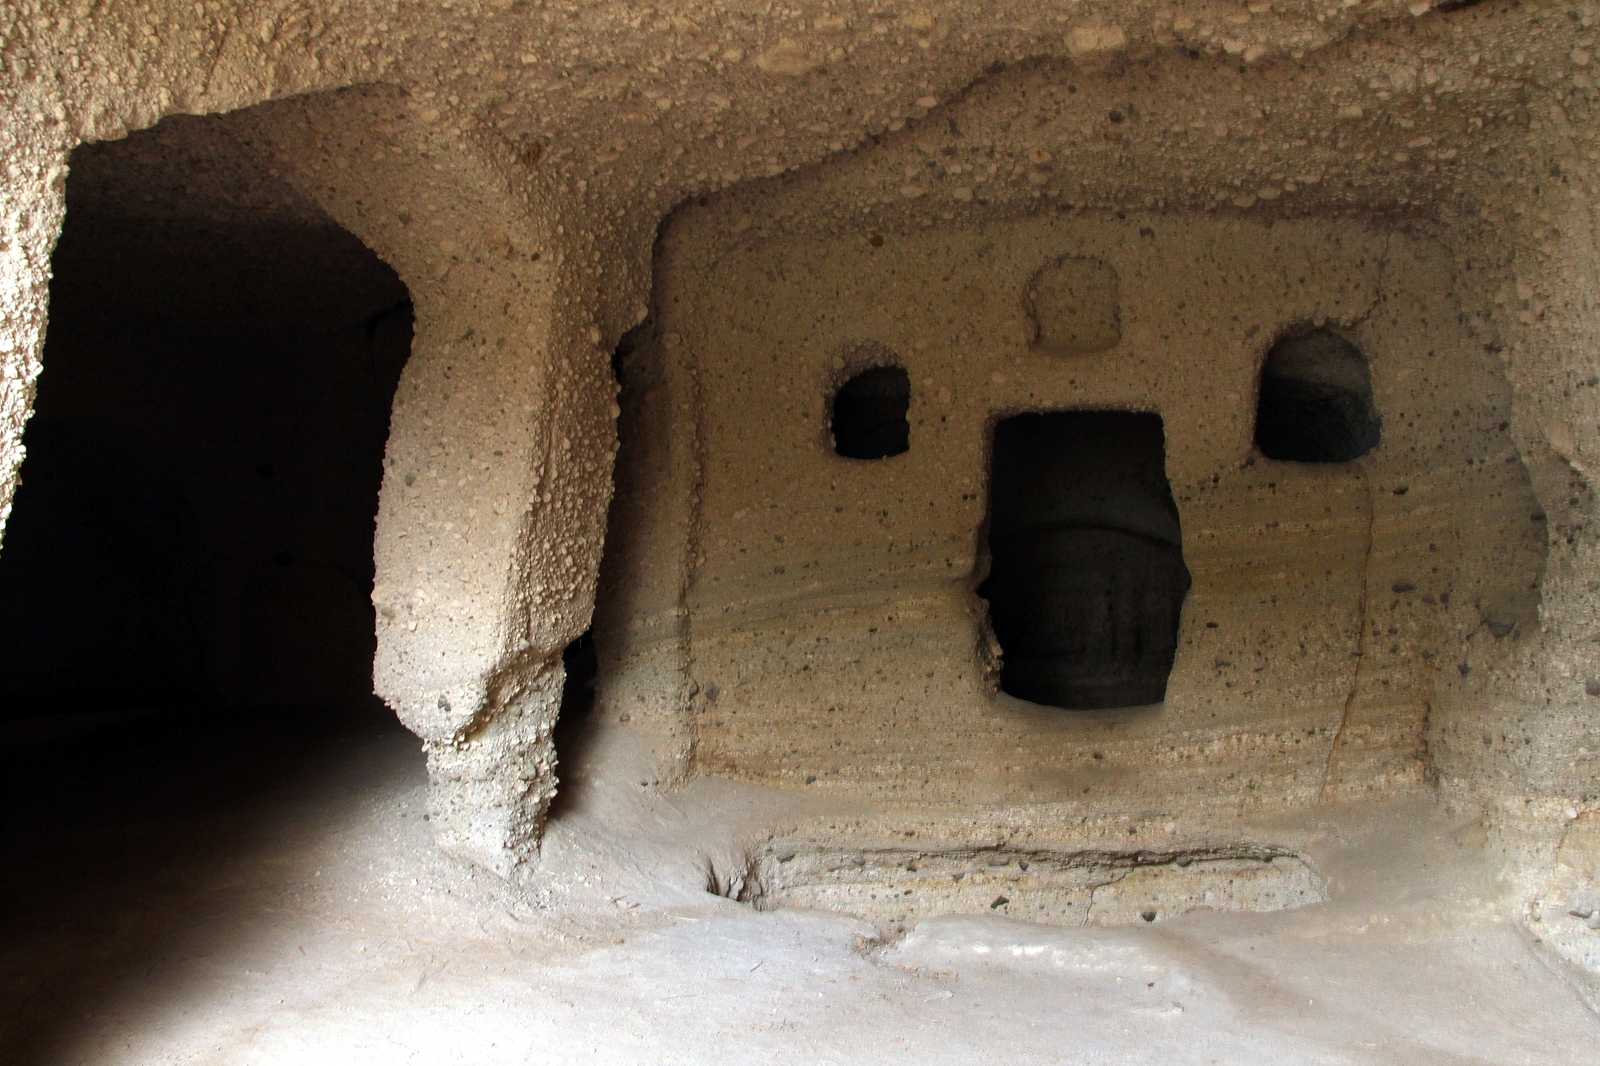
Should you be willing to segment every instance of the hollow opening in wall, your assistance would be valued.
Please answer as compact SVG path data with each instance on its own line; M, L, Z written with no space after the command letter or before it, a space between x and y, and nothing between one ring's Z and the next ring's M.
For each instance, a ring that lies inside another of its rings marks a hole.
M595 718L596 690L599 674L599 657L592 627L570 642L563 651L562 662L564 673L562 697L552 738L557 757L558 788L546 815L553 822L565 816L572 807L573 795L582 782L595 740L597 724Z
M1277 341L1269 351L1261 371L1255 438L1260 452L1269 459L1310 463L1349 462L1366 454L1381 442L1381 418L1376 408L1367 358L1353 343L1331 330L1319 328L1291 333Z
M35 1021L10 1059L49 1061L84 1037L71 1029L88 1002L119 1002L150 966L188 938L220 965L236 964L229 951L259 938L263 916L233 888L317 854L319 885L352 876L347 839L327 841L385 810L398 827L420 821L405 782L417 780L422 759L414 739L372 693L374 525L393 395L412 344L412 309L406 285L366 245L271 175L232 134L239 116L173 119L124 140L79 147L70 158L65 226L54 253L42 366L15 506L0 551L0 719L0 777L28 800L29 818L0 827L0 862L31 875L13 880L7 907L51 931L40 975L104 949L106 963L88 979L51 981L52 1016ZM175 884L194 887L187 906L172 905ZM110 919L119 929L113 946L94 930Z
M910 434L908 418L911 390L909 376L903 367L889 365L871 367L855 374L836 390L832 404L831 425L835 452L842 457L861 460L874 460L892 457L908 451Z
M564 680L561 713L563 719L583 717L592 710L594 702L594 688L598 672L598 659L592 630L587 630L572 641L563 651Z
M1002 419L995 427L991 454L988 529L989 574L978 593L988 601L990 621L1002 652L1000 687L1004 693L1031 702L1073 711L1143 706L1163 702L1176 651L1180 613L1191 579L1183 558L1179 516L1165 472L1163 422L1156 414L1106 411L1068 411L1022 414Z
M346 717L383 729L394 722L372 693L374 522L392 399L412 342L412 307L404 283L374 253L315 206L250 163L221 118L169 120L123 141L79 147L71 159L67 220L53 259L49 322L21 489L0 556L0 635L9 651L0 686L8 719L182 712L210 721L271 711L283 719Z

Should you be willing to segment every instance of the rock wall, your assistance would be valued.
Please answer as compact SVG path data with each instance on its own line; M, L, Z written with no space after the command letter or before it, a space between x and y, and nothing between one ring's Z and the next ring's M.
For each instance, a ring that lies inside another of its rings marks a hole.
M719 204L678 215L658 257L658 341L624 368L643 377L623 432L643 468L624 475L624 491L690 519L647 527L611 550L654 559L682 558L688 583L629 590L631 629L601 635L649 662L688 661L694 696L684 709L661 704L653 673L611 689L625 705L683 715L661 728L693 745L667 749L698 771L822 789L863 790L890 801L961 804L1073 803L1075 811L1167 803L1255 808L1421 784L1431 776L1428 735L1435 704L1477 703L1484 669L1535 639L1546 523L1508 431L1512 403L1501 363L1473 334L1452 296L1461 280L1447 246L1413 232L1315 220L1267 224L1199 216L1074 214L842 236L739 239ZM1183 607L1177 657L1161 708L1085 714L1048 710L996 693L980 585L988 566L985 532L992 426L1006 413L1058 409L1158 411L1193 586ZM1349 463L1317 465L1266 460L1252 446L1258 368L1275 339L1301 323L1329 324L1367 352L1385 437L1375 452ZM1119 342L1101 353L1068 356L1039 350L1024 293L1036 271L1066 255L1097 261L1117 276ZM906 367L912 381L909 452L867 463L832 454L827 403L861 351ZM660 455L695 455L694 463L661 463Z
M1113 406L1161 406L1195 579L1178 666L1187 751L1202 751L1208 698L1244 746L1275 753L1263 792L1277 800L1418 775L1423 747L1450 794L1488 797L1543 826L1594 801L1593 496L1596 226L1595 57L1600 51L1594 3L1278 0L1268 3L800 3L758 14L721 5L460 3L418 9L384 0L112 4L23 0L0 14L0 516L9 509L47 316L49 265L72 147L151 126L166 115L227 113L268 177L288 183L395 267L417 305L415 346L396 399L377 536L378 690L429 746L441 840L505 873L530 854L552 789L560 649L588 624L607 508L617 407L605 357L649 306L652 236L671 207L689 204L658 259L659 359L635 353L664 392L638 406L637 434L670 443L621 482L673 486L627 537L657 547L606 565L629 582L642 632L610 650L643 687L668 777L698 768L788 780L792 773L732 722L734 677L804 679L800 651L766 641L815 631L792 560L828 561L827 581L861 577L836 624L864 630L889 596L918 627L862 637L879 654L922 656L974 632L968 591L982 498L982 427L992 410L1086 396ZM768 533L756 483L771 475L739 407L771 408L774 447L817 450L827 364L804 340L836 345L869 323L914 364L913 451L896 461L934 494L927 537L907 535L928 495L902 477L885 527L862 502L886 491L877 476L807 473L791 547L741 559L735 546ZM1299 314L1342 322L1369 346L1389 442L1364 468L1288 479L1246 462L1251 374L1268 334ZM1109 348L1095 377L1053 365L1048 388L1020 371L1019 285L1062 246L1087 249L1120 272L1126 363ZM1292 553L1285 497L1326 563L1294 626L1222 628L1254 599L1280 610L1248 536ZM1494 546L1518 534L1519 467L1530 475L1549 546L1537 623L1483 605L1536 564ZM849 332L831 318L779 332L703 289L712 277L753 298L781 290L796 307L853 306L866 318ZM1169 278L1199 294L1228 272L1272 297L1238 322L1215 306L1156 307ZM943 729L906 730L899 759L946 757L928 786L953 789L995 752L915 751ZM989 708L971 652L933 666L954 706ZM895 300L869 302L838 269L875 277L898 255ZM835 553L825 507L842 493L861 554ZM984 227L1009 227L1000 277L977 265ZM979 338L935 350L921 309ZM875 762L866 749L815 765L858 780ZM814 716L842 701L812 682L790 693ZM1507 430L1479 427L1506 407L1488 356L1511 384ZM810 276L746 277L792 255ZM715 631L726 604L752 622L746 634ZM966 285L1002 283L996 302L964 300ZM911 712L873 698L878 725ZM878 782L891 791L915 777L909 763ZM673 294L710 304L697 315L672 306ZM1033 730L987 723L989 741ZM1161 337L1162 322L1209 332ZM947 387L949 423L930 421ZM741 380L735 356L762 370Z

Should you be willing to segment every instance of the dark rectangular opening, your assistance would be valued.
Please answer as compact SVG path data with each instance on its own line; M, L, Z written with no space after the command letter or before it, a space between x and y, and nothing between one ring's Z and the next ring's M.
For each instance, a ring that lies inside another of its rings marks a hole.
M1176 648L1180 611L1191 580L1182 555L1179 516L1165 472L1163 424L1156 414L1104 411L1028 413L1000 420L993 437L988 525L989 576L978 591L988 602L991 623L1002 650L1001 691L1030 702L1073 711L1141 706L1163 702Z

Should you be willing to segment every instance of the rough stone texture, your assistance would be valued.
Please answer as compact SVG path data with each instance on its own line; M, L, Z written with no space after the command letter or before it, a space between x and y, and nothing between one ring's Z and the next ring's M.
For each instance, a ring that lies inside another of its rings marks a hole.
M788 907L839 911L875 922L888 936L902 934L920 921L946 914L993 914L1044 924L1070 926L1130 925L1172 918L1194 910L1268 912L1327 902L1323 880L1302 856L1246 843L1201 844L1179 851L1020 851L1003 848L929 852L900 846L859 852L778 839L755 856L735 895L761 909Z
M1120 339L1120 284L1115 270L1102 260L1082 257L1062 256L1045 263L1030 279L1025 296L1032 346L1040 351L1065 355L1094 353L1114 347Z
M0 1014L0 1056L9 1062L90 1062L115 1066L173 1062L393 1064L397 1061L505 1066L551 1063L917 1063L958 1066L991 1057L998 1046L1016 1066L1315 1062L1390 1066L1471 1062L1569 1066L1592 1059L1600 1022L1541 960L1536 938L1514 924L1476 821L1423 799L1230 826L1185 826L1181 836L1116 823L1062 854L1037 841L976 845L982 914L925 918L898 941L844 915L785 908L761 911L709 893L702 847L732 821L772 822L772 803L803 799L703 777L667 798L641 791L631 760L565 764L572 736L563 730L563 791L528 882L515 887L445 859L431 846L424 773L405 734L307 739L264 720L234 741L200 729L34 751L9 780L37 806L5 824L7 854L25 875L7 882L14 918L0 954L0 982L14 1008ZM1298 861L1277 857L1229 888L1223 859L1207 867L1205 842L1229 849L1264 837L1307 855L1329 901L1266 914L1204 913L1206 890L1221 904L1291 902ZM1125 879L1095 893L1095 923L1072 929L1043 906L1098 864L1095 880ZM854 837L869 857L920 851L921 840ZM935 855L947 876L968 871L955 850ZM1063 860L1028 880L1036 853ZM903 903L932 910L935 894ZM108 834L105 806L122 811ZM633 739L614 729L601 746Z
M1436 783L1447 800L1491 805L1535 872L1552 869L1561 820L1600 802L1600 627L1593 480L1600 422L1592 355L1600 346L1600 126L1594 111L1600 11L1593 2L1436 4L1423 0L1032 4L963 2L799 3L758 14L721 3L550 5L518 3L21 3L0 10L0 509L9 510L47 315L49 265L72 147L152 126L167 115L221 113L264 175L287 184L395 266L417 305L415 345L395 405L377 533L378 689L429 748L441 840L506 873L529 854L553 788L560 649L589 624L609 497L617 405L606 356L651 305L653 234L670 209L684 203L655 262L656 334L633 357L658 388L631 400L624 431L651 443L622 475L621 544L600 611L611 685L659 747L659 779L703 771L963 802L1058 800L1092 759L1117 769L1093 799L1108 805L1232 781L1203 803L1269 806ZM1060 723L999 708L986 692L970 595L983 497L981 427L996 410L1068 402L1161 409L1194 582L1167 710L1033 753ZM1326 317L1370 351L1386 444L1354 468L1280 471L1249 459L1254 360L1286 325ZM830 468L821 413L838 346L864 338L893 346L913 372L912 451L880 470ZM1105 352L1034 369L1022 292L1041 263L1065 253L1102 257L1119 272L1121 343ZM805 670L806 644L826 635L832 671ZM225 197L228 181L196 180L194 210Z
M1562 957L1574 964L1570 972L1576 985L1592 1009L1600 1010L1600 813L1570 809L1566 813L1567 823L1558 835L1554 862L1543 882L1537 885L1528 903L1528 919L1540 938Z
M1512 627L1480 652L1480 667L1533 630L1544 525L1506 429L1511 402L1500 365L1468 332L1451 297L1452 275L1443 246L1401 234L1314 221L1276 223L1148 215L1039 218L930 232L782 238L727 251L726 213L714 206L682 215L662 244L659 328L668 340L658 373L698 382L699 415L667 423L674 438L639 440L638 454L686 450L703 458L682 482L649 485L650 499L683 493L695 506L693 534L640 548L653 559L690 544L688 659L700 694L691 712L696 764L712 772L928 801L1064 802L1101 810L1160 802L1254 806L1424 781L1434 689L1474 691L1454 656L1462 641L1492 620ZM993 695L975 586L982 579L989 426L999 413L1055 407L1158 410L1164 417L1167 459L1194 584L1183 610L1177 662L1159 712L1066 717ZM1271 462L1252 455L1253 380L1265 351L1286 324L1325 319L1340 324L1372 357L1376 392L1392 428L1385 446L1357 465L1319 466ZM1124 279L1122 345L1100 357L1059 360L1032 351L1020 297L1034 270L1067 247L1107 259ZM911 452L880 464L836 459L823 441L829 375L851 347L867 341L897 354L913 378Z

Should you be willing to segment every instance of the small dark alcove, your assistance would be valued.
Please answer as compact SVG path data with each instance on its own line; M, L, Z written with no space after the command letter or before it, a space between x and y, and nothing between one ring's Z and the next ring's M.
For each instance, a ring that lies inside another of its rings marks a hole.
M862 460L882 459L905 453L909 448L909 423L910 383L908 373L899 366L876 366L857 373L839 388L833 398L831 425L836 453L843 457Z
M1268 459L1310 463L1350 462L1374 449L1381 439L1381 419L1375 405L1368 361L1359 348L1343 337L1324 328L1290 334L1277 342L1269 351L1262 370L1256 424L1256 446Z
M1191 580L1182 556L1179 517L1164 470L1164 439L1161 417L1145 413L1084 411L1023 414L999 421L993 438L988 529L990 575L978 592L989 602L991 625L1004 653L1000 689L1017 698L1070 711L1142 706L1162 702L1175 655L1181 607Z
M563 817L572 807L573 794L582 779L582 769L588 758L598 724L595 713L596 689L599 672L599 657L592 630L586 630L563 649L562 661L565 675L561 703L553 734L553 741L559 760L558 766L560 786L548 812L551 821Z

